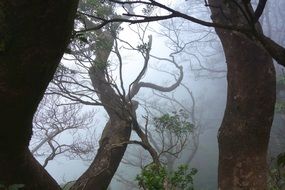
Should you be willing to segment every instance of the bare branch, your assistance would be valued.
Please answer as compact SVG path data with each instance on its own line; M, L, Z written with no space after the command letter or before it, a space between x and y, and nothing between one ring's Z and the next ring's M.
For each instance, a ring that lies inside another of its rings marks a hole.
M262 14L265 8L267 1L268 0L259 0L257 7L254 13L254 21L255 23L258 22L258 21Z

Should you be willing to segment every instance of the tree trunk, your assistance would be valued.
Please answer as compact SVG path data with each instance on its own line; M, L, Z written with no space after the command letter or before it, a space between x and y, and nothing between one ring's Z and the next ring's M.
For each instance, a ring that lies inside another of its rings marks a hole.
M86 171L76 182L72 187L71 190L103 190L107 189L121 161L126 150L127 144L123 143L129 141L130 136L131 132L131 122L123 120L117 117L112 117L106 125L103 133L100 140L99 147L98 151L95 158L92 163Z
M132 117L131 113L135 113L136 107L131 107L129 102L124 101L125 97L118 95L112 87L111 81L108 81L107 71L108 59L112 49L114 41L114 37L112 36L111 32L98 30L97 33L96 39L104 44L102 47L96 50L96 58L92 66L89 70L89 75L93 86L100 100L108 114L109 120L104 128L99 144L99 148L97 152L96 156L90 166L71 188L71 190L102 190L107 189L122 159L127 147L127 142L129 141L132 128Z
M107 189L121 161L126 150L127 145L126 142L128 142L130 138L132 121L129 114L128 110L124 107L120 98L115 92L112 88L110 83L107 82L105 78L105 72L102 70L94 67L90 69L90 76L94 86L100 97L102 103L110 118L105 127L101 136L99 143L99 148L95 158L89 167L86 171L76 182L72 187L71 190L102 190Z
M271 56L255 42L237 33L220 29L215 29L222 43L224 50L228 69L227 78L228 82L227 103L223 121L220 128L218 136L219 150L219 165L218 180L219 190L243 190L247 189L256 190L267 190L267 150L271 126L274 113L275 97L275 72ZM238 25L246 25L245 17L234 3L222 4L227 1L214 0L209 1L212 8L212 18L214 22ZM245 5L239 4L243 9ZM213 7L222 7L220 9Z
M15 184L24 184L26 189L32 190L59 189L58 185L33 157L28 149L28 147L32 132L32 119L34 114L48 84L52 78L58 64L68 43L73 26L73 22L77 6L77 0L2 0L0 3L0 118L1 122L0 131L0 184L8 185Z

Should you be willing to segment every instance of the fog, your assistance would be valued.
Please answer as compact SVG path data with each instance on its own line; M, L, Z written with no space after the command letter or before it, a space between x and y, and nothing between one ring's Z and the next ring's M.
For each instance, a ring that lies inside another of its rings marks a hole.
M154 57L167 58L180 46L187 44L181 53L175 54L175 59L183 68L184 76L182 82L192 93L195 101L195 118L200 127L198 146L197 151L189 164L190 168L196 168L198 171L194 178L194 184L196 189L211 190L217 188L218 147L217 138L218 130L222 121L226 102L227 92L226 69L226 62L224 58L222 47L215 34L214 29L200 26L180 19L175 19L147 25L142 24L139 29L136 25L122 24L123 29L120 33L119 38L135 46L139 43L137 31L142 32L141 28L146 29L145 41L148 35L152 35L152 56L147 72L143 78L143 81L150 82L161 85L171 85L178 75L178 70L172 65L165 61L157 59ZM53 177L61 184L75 180L87 169L91 160L82 161L79 157L72 159L63 154L48 163L46 168ZM139 54L129 50L126 44L120 42L119 47L124 61L123 66L123 78L125 90L128 90L128 87L140 72L143 66L143 59ZM143 107L153 105L158 106L163 113L174 111L182 108L175 107L160 96L156 96L151 89L142 89L134 99L140 101L140 106L137 113L138 119L144 124L143 116L147 114ZM84 106L83 111L89 110L94 108L96 110L95 117L92 124L92 131L96 131L97 142L100 137L104 126L107 121L107 115L102 107L98 107ZM283 125L285 121L276 116L270 144L270 155L276 155L282 151L284 147L281 142L282 135L277 138L276 134L280 134L278 126ZM279 42L285 44L284 31L284 22L280 23L277 19L271 22L273 27L269 29L269 24L264 17L264 31ZM175 99L190 110L194 105L189 95L181 85L173 92L169 93L165 93L169 98L173 95ZM117 172L118 173L133 182L140 169L126 164L121 164ZM193 7L194 13L191 13L209 20L209 13L195 1ZM111 65L116 83L120 85L118 67L115 56L111 54L110 61L115 65ZM127 189L128 187L120 181L121 179L116 176L112 179L111 189ZM130 154L136 152L136 154L145 150L135 145L129 145L124 158L128 158ZM184 163L187 159L187 148L183 153L176 161L176 165ZM61 134L60 141L64 143L69 139L68 135ZM73 64L68 61L62 61L70 68L76 68ZM273 11L268 13L269 17L277 18ZM278 9L272 1L269 6ZM38 159L43 164L44 158L39 156ZM97 151L88 154L94 157ZM177 7L177 5L172 5L183 11L183 7ZM136 140L137 136L134 135L131 137ZM285 3L280 3L285 9ZM98 147L98 144L95 145L95 151ZM279 32L271 31L275 29ZM154 111L154 115L159 113ZM144 155L149 155L145 151ZM191 148L191 143L188 148Z

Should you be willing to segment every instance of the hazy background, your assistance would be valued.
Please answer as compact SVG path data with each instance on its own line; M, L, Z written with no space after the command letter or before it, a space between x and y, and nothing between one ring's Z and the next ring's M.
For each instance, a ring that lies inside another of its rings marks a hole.
M152 35L153 39L152 54L159 57L168 57L176 45L171 39L176 39L179 45L189 43L182 53L178 54L176 58L179 63L184 69L184 76L183 83L190 89L193 94L195 101L196 116L202 129L199 135L199 146L194 158L190 164L190 167L197 168L198 172L195 177L194 183L198 190L217 189L217 171L218 155L217 132L222 120L226 101L227 86L226 75L226 65L221 46L215 33L214 29L200 26L181 19L177 19L156 23L151 23L148 27L147 35ZM62 154L49 163L46 168L50 173L58 182L63 183L77 179L88 167L90 161L84 161L77 159L72 160ZM268 2L266 13L261 20L264 28L264 32L270 36L281 44L285 45L284 28L285 28L284 17L285 2L282 0L274 0ZM136 77L143 65L143 61L138 55L123 48L125 47L122 43L121 48L124 62L123 67L123 74L125 86L128 86ZM173 80L172 76L166 73L157 71L157 69L162 69L171 72L177 72L174 67L165 62L151 59L151 66L142 81L150 81L160 84L170 84ZM203 5L203 1L195 0L197 1L169 1L170 5L187 14L209 20L209 12ZM281 145L275 134L280 133L277 126L284 125L284 121L277 117L276 118L272 134L270 151L275 155L283 150ZM95 118L93 121L94 130L98 139L107 120L105 111L101 108L96 108ZM123 29L118 36L132 44L138 43L137 36L135 32L137 27L133 25L123 24ZM190 108L193 106L190 100L189 96L181 86L175 92L175 98ZM133 180L139 170L132 167L121 164L117 172L125 175L128 179ZM153 101L159 103L161 98L154 96L151 91L145 89L139 93L136 98L145 100L150 103ZM125 189L127 188L114 177L111 186L112 189ZM170 109L172 108L163 103L163 99L160 109ZM60 140L63 142L71 140L66 136L62 135ZM137 115L140 117L145 114L142 107ZM128 149L132 149L142 150L130 144ZM183 163L186 158L182 157L178 159ZM43 162L43 157L38 157L39 161ZM70 67L72 67L72 63L66 62ZM128 150L124 156L128 158ZM118 75L115 70L114 76ZM90 109L90 106L83 109ZM281 70L284 68L277 68Z

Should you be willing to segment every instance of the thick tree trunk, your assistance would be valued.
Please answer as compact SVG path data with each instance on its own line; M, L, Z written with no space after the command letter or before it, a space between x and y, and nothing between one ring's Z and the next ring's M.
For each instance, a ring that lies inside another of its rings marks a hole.
M223 121L218 135L219 149L219 171L218 178L219 190L243 190L247 189L256 190L267 190L267 150L271 126L274 113L275 97L275 71L273 66L272 59L264 49L256 43L243 36L233 32L219 29L215 29L222 43L224 49L228 70L227 76L228 84L228 88L227 103ZM228 5L222 4L226 1L214 0L210 0L211 6L220 7L223 9L212 8L212 18L214 22L219 22L237 24L246 24L245 17L241 13L238 7L234 4L229 3Z
M219 142L219 187L221 190L225 189L253 189L260 190L267 189L267 148L274 111L275 97L275 73L271 58L261 49L254 43L230 33L231 32L218 32L223 44L228 66L228 90L227 103L223 121L220 129L218 138Z
M32 132L32 118L48 84L52 78L58 64L68 43L73 26L73 21L76 11L78 0L2 0L0 3L0 118L1 122L0 129L0 184L10 185L13 184L24 184L26 189L32 190L59 189L57 184L33 157L28 149L28 147Z

